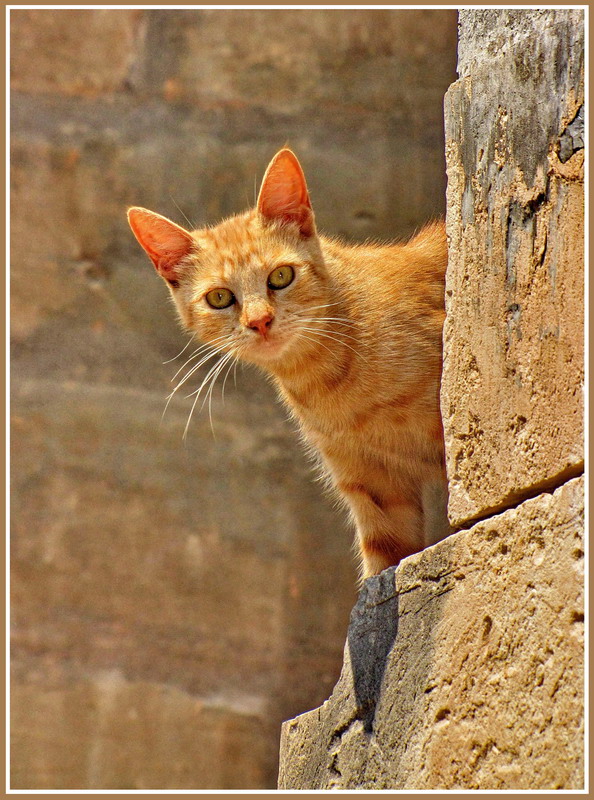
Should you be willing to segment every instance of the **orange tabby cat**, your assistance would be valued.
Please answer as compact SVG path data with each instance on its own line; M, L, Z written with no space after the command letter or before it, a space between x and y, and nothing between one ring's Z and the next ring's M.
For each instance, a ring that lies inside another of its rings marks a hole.
M431 223L406 244L348 245L318 234L303 172L293 152L284 148L274 157L265 174L255 208L212 227L189 232L161 216L140 207L130 208L128 215L133 232L168 285L184 325L202 341L214 345L229 364L235 356L265 369L273 378L280 395L299 422L305 439L319 454L330 481L346 501L356 525L363 580L441 538L448 532L443 437L439 405L442 327L444 318L444 276L448 254L443 223Z

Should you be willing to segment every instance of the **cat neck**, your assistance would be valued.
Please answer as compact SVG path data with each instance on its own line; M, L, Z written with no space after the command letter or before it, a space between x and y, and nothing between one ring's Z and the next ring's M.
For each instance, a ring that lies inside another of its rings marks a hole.
M318 326L319 334L307 333L308 338L297 342L293 352L267 367L267 371L284 393L302 405L309 405L314 402L319 394L340 388L360 372L361 349L358 345L356 336L351 327L339 326L333 323L321 322Z

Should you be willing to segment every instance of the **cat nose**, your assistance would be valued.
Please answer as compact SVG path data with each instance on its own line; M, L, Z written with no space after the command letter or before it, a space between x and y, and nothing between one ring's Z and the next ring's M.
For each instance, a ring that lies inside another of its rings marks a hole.
M259 333L265 337L274 319L273 315L269 313L266 313L256 319L249 320L247 323L247 327Z

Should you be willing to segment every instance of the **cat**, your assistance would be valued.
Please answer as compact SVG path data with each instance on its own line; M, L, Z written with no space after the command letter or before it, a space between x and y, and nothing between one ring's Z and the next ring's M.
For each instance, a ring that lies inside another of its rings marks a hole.
M331 485L348 507L356 528L361 582L447 535L447 486L444 459L444 442L439 403L447 246L444 222L431 222L405 244L350 244L318 234L304 174L295 154L285 147L274 156L265 173L255 208L210 227L189 231L158 214L136 206L127 211L131 229L169 288L183 325L203 342L217 348L230 365L236 357L260 367L271 376L280 396L299 423L305 440L317 455Z

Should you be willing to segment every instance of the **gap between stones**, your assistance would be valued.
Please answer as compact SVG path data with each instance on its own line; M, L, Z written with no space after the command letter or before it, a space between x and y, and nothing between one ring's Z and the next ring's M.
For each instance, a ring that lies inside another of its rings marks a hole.
M551 494L571 480L580 477L584 474L584 460L577 464L566 468L553 477L536 484L524 490L510 494L501 503L487 509L484 513L470 518L454 529L452 533L470 529L479 523L483 522L509 510L516 508L528 500L543 494Z

